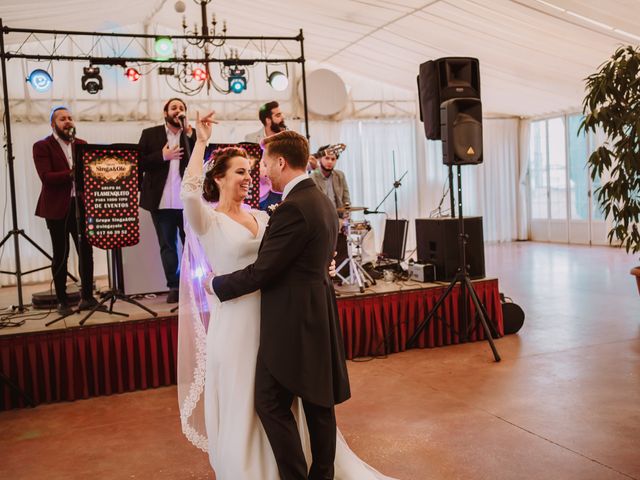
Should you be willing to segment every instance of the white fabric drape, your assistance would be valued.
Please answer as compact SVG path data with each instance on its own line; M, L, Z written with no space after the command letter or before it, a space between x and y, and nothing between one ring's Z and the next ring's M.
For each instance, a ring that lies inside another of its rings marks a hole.
M351 194L352 205L373 209L394 185L393 158L396 162L396 178L408 171L398 191L398 216L410 220L407 251L415 249L415 218L426 218L437 207L447 185L447 169L442 163L441 142L425 141L422 124L414 119L398 119L331 122L312 122L310 127L312 152L323 144L346 143L347 148L338 161L337 168L345 172ZM526 144L519 144L519 121L515 119L500 120L484 119L484 165L462 167L464 215L484 215L484 241L509 241L522 237L521 225L526 225L526 211L519 190L522 186L522 155L526 155ZM41 186L33 165L31 148L34 142L50 133L50 127L45 124L14 123L12 127L19 226L45 250L52 251L45 221L33 214ZM82 122L77 125L78 135L91 143L137 142L142 129L157 123L129 122ZM258 122L225 122L215 127L214 140L222 142L240 142L246 134L258 129ZM373 224L377 250L381 248L384 232L384 220L395 216L393 192L380 208L386 215L370 215L366 217ZM22 271L47 265L46 259L25 241L20 240ZM4 234L11 229L11 212L9 202L7 164L4 160L0 173L0 184L5 186L2 223ZM10 240L0 251L2 270L15 270L13 244ZM106 254L94 248L95 275L106 274ZM49 269L24 277L25 283L50 280ZM1 275L1 285L15 284L15 276ZM69 263L70 271L76 271L75 251ZM447 195L443 203L443 214L450 207ZM291 127L296 128L296 121L291 121Z
M345 172L351 194L352 205L374 208L393 185L393 156L395 151L397 177L409 171L398 191L398 218L408 218L410 222L407 251L415 249L415 218L426 218L435 210L448 187L448 168L442 164L442 142L424 140L422 124L412 119L396 120L342 121L339 137L331 137L328 130L335 132L334 123L326 122L312 124L312 148L324 143L346 142L347 148L338 161L337 168ZM484 131L484 163L480 166L462 166L464 216L483 215L485 241L510 241L519 238L517 226L521 223L526 226L526 206L518 202L526 202L526 198L519 198L519 185L521 174L519 154L519 119L485 119L483 123ZM384 216L366 216L375 228L378 249L382 243ZM380 208L392 219L395 214L393 193ZM449 196L445 195L440 213L449 214Z
M519 141L518 137L519 119L483 119L483 165L461 166L463 198L463 216L483 215L484 240L490 242L512 241L518 238L518 225L520 221L526 222L526 207L522 217L518 208L518 183L520 176L518 145ZM424 196L427 203L426 215L437 208L440 201L448 188L448 168L442 164L442 142L425 140L425 155L424 180L421 184L426 190ZM435 211L433 215L450 213L450 203L448 194L444 197L440 212ZM454 166L454 192L457 199L457 168Z
M464 215L483 215L484 241L509 241L518 238L518 186L520 175L518 152L518 119L485 119L483 123L484 163L478 166L463 167L463 197L465 208Z
M394 186L394 157L395 159L395 178L399 179L406 170L408 172L397 191L398 203L398 218L414 219L420 215L419 188L416 166L414 121L410 119L403 120L357 121L346 121L341 124L339 140L348 147L337 164L337 168L345 172L351 196L352 205L374 209ZM395 218L395 207L393 192L379 208L387 215L369 215L365 217L371 222L375 233L376 247L379 252L382 244L385 218ZM415 242L414 228L409 228L408 247L412 249ZM360 214L355 218L363 218Z
M32 154L33 144L51 133L50 125L43 123L36 124L16 122L12 124L12 139L16 188L16 201L18 216L18 226L43 249L51 254L51 244L45 221L34 214L41 187L41 183L34 166ZM161 123L161 118L156 122L77 122L78 137L85 139L90 143L104 144L117 143L138 143L142 129ZM225 122L216 126L215 141L226 142L242 142L246 134L258 129L259 122ZM4 157L0 170L0 183L4 188L1 202L0 221L3 236L12 229L12 219L9 192L8 163ZM19 246L20 250L21 270L27 271L47 265L50 261L22 238ZM15 271L16 266L13 240L9 240L0 250L0 270ZM94 247L95 276L105 275L107 271L106 252ZM43 282L51 279L50 268L23 277L23 283ZM72 246L68 267L70 272L77 272L77 254ZM0 286L16 284L15 276L3 274L0 278ZM190 116L195 116L195 111Z

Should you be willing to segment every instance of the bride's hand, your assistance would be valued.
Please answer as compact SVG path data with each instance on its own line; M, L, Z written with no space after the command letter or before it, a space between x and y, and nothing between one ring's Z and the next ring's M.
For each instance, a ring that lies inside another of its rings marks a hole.
M211 272L202 280L202 284L207 294L212 295L215 293L212 289L212 281L215 276L215 272Z
M211 136L212 130L212 125L218 123L215 119L215 111L212 111L200 119L200 113L198 110L196 113L196 127L197 139L206 143Z
M337 275L336 266L336 262L333 258L329 266L329 276L332 278L336 276ZM337 252L334 252L334 257L336 256Z

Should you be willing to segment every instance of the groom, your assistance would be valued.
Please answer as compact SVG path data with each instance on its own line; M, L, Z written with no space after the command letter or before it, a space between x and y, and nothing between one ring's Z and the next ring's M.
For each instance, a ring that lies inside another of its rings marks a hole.
M283 192L283 201L276 209L270 219L255 263L242 270L213 278L212 289L223 302L261 289L261 311L260 342L256 371L255 406L274 452L282 480L322 480L334 478L334 461L336 446L336 426L334 405L349 399L350 393L344 351L333 287L327 273L335 249L338 226L333 205L305 173L309 155L307 139L292 131L284 131L265 139L263 158L274 189ZM308 472L297 425L290 409L295 396L302 399L311 442L312 464Z

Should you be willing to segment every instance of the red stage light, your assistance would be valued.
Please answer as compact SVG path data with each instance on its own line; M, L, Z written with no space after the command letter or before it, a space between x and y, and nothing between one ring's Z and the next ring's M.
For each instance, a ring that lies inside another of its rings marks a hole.
M126 70L125 75L130 81L134 82L138 81L141 77L141 75L135 68L131 67Z
M208 76L207 71L202 68L198 67L193 70L192 75L195 80L198 80L203 82L207 80Z

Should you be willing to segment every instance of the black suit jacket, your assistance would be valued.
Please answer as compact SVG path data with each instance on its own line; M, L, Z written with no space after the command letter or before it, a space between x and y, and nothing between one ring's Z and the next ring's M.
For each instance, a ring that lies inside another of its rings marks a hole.
M145 209L151 211L158 209L164 188L168 175L170 166L170 162L164 160L162 154L162 150L167 142L166 128L164 124L143 130L139 141L140 157L140 171L142 175L140 206ZM180 176L182 177L189 160L184 135L181 136L180 144L183 149L183 156L180 162ZM189 143L189 152L193 149L196 139L195 130L192 137L188 139Z
M335 250L338 226L333 205L309 178L295 186L286 199L274 212L267 227L256 262L242 270L213 278L213 288L221 302L232 299L260 289L262 293L259 355L269 371L283 386L296 395L314 404L329 407L350 398L350 390L334 289L328 274L328 266Z

